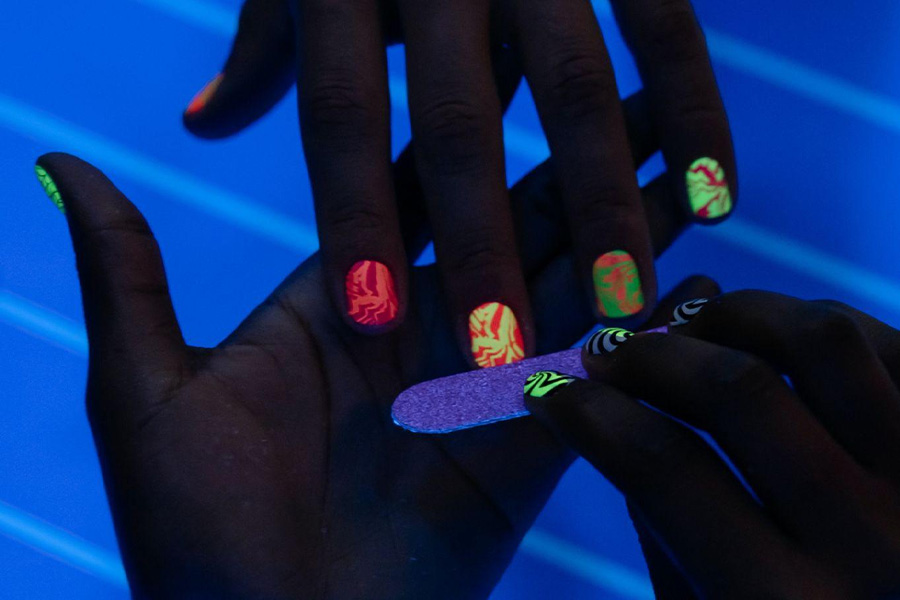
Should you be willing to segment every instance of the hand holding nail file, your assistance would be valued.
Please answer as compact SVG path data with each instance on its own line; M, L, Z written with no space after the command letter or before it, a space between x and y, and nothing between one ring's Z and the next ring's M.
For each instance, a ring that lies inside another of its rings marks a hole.
M528 415L522 392L528 378L537 373L554 372L566 373L579 378L587 377L581 361L581 349L572 349L511 364L459 374L422 383L407 390L398 396L392 407L392 416L395 423L408 430L420 433L447 433ZM623 329L609 328L595 332L584 346L595 355L611 351L633 334ZM535 393L554 385L544 377L533 381ZM668 326L647 332L668 333Z

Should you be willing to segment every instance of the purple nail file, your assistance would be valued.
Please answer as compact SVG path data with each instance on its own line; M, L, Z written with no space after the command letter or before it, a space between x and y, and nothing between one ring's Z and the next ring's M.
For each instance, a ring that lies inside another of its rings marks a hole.
M582 365L580 348L557 353L524 360L513 364L473 371L429 381L413 386L399 395L392 406L392 417L396 424L412 432L437 434L447 433L520 417L529 414L524 402L523 389L528 376L540 371L555 371L584 379L587 375ZM666 333L668 327L648 331Z
M490 423L511 419L529 414L524 403L523 388L528 377L539 371L551 370L583 378L587 376L582 365L580 348L524 360L517 363L469 372L425 382L412 387L399 395L392 407L392 416L395 423L408 430L421 433L447 433Z

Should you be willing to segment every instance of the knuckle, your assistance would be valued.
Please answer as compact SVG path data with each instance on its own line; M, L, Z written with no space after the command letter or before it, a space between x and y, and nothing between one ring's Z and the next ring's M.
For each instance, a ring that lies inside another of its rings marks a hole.
M662 0L649 15L646 27L641 29L637 36L639 46L650 60L667 63L690 62L703 59L706 53L705 41L689 3L684 0Z
M357 236L361 232L374 232L383 231L386 226L386 219L384 215L371 207L373 203L364 201L357 197L353 197L342 202L337 202L327 208L327 224L330 229L349 232Z
M613 231L627 227L639 210L639 206L635 201L635 193L621 186L615 185L586 178L581 184L579 199L570 203L570 217L573 223L577 223L580 230L592 232Z
M732 420L747 407L761 407L767 404L764 400L773 398L784 383L774 370L761 360L745 353L733 351L722 351L717 359L709 366L705 385L714 403L708 416L714 422L725 420Z
M616 81L611 67L600 54L581 50L576 50L556 60L552 69L553 77L547 91L549 102L561 116L571 119L582 117L604 110L612 101L618 101L618 93Z
M318 75L303 92L305 124L315 133L326 134L330 137L344 138L348 137L357 138L362 137L372 130L376 119L374 111L370 106L365 93L355 81L355 74L348 70L336 70Z
M831 299L824 299L822 300L815 300L810 302L810 304L831 310L843 312L848 312L853 309L845 303Z
M496 272L497 265L511 265L516 259L515 254L508 249L500 240L505 240L506 236L497 228L485 227L466 232L462 232L454 237L453 247L447 251L439 254L439 259L443 269L456 275L484 277L486 273Z
M416 143L423 158L434 168L442 172L465 172L483 166L482 151L486 146L489 136L490 128L487 115L476 103L449 97L443 97L428 102L416 113Z
M798 324L797 340L801 343L807 345L831 346L842 345L863 335L858 325L852 317L845 312L820 305L812 305L805 310Z
M138 243L154 253L159 251L158 244L147 223L142 217L135 217L104 224L85 231L85 238L101 258L115 257L120 252L124 238L129 239L130 243Z
M695 123L699 122L720 123L724 115L724 108L716 103L714 98L699 93L683 98L681 102L676 102L674 109L677 118L682 121Z

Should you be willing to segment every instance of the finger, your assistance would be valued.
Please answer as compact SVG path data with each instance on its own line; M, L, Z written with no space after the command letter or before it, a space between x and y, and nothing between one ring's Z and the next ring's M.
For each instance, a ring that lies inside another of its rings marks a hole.
M896 441L900 436L900 394L867 334L854 318L846 312L822 304L812 303L778 294L758 291L743 291L714 298L678 332L756 355L771 363L788 376L798 395L835 439L861 464L892 473L900 472L900 453Z
M663 154L674 184L677 196L689 215L698 223L716 223L727 217L733 209L737 192L737 172L729 125L711 64L703 33L697 21L689 0L612 0L612 5L621 30L635 57L644 85L662 144Z
M708 277L700 275L696 275L687 278L681 282L667 295L661 300L657 309L645 325L645 329L653 329L668 325L676 308L693 299L716 296L720 293L721 289L715 281Z
M613 343L594 343L601 340L589 340L584 357L585 368L591 376L610 384L693 426L708 432L732 460L779 523L792 534L808 538L821 535L823 524L846 502L851 491L865 488L865 474L791 390L777 371L761 360L747 353L682 336L646 333L630 337L621 334Z
M900 331L855 308L840 302L832 300L821 300L814 303L833 309L841 311L852 317L862 329L875 348L894 381L895 385L900 386Z
M514 232L505 181L500 108L491 72L488 17L489 3L482 0L448 4L434 0L408 0L400 3L407 44L407 67L413 136L418 168L434 233L435 250L450 312L455 318L458 338L473 366L486 367L519 361L534 348L530 312L520 260L516 252Z
M406 147L394 164L394 177L398 207L407 255L411 263L415 261L433 237L427 218L427 208L416 168L414 154L410 146ZM508 48L501 46L494 49L492 57L493 74L502 110L505 112L513 99L522 79L521 69L514 51ZM635 119L646 118L640 112L640 108L637 104L634 113Z
M768 597L753 594L772 581L782 579L794 560L783 536L710 448L693 432L610 387L597 382L548 376L542 379L533 376L526 385L526 404L533 415L546 424L613 483L645 517L654 534L690 577L700 597L727 597L736 589L751 597ZM755 569L747 570L746 564L753 564ZM740 543L735 543L735 535L740 535Z
M637 534L641 549L645 559L653 588L655 600L696 600L697 598L689 582L666 553L662 545L658 542L647 524L646 519L635 505L629 502L628 510Z
M640 167L660 149L659 140L651 119L646 92L641 90L626 98L622 103L629 145L635 169Z
M588 289L592 289L597 313L602 321L627 319L633 321L652 312L656 298L656 282L650 237L633 165L629 159L627 131L612 65L590 5L586 0L518 0L517 21L525 73L533 92L543 127L546 132L569 220L578 268Z
M186 349L170 298L164 268L157 243L143 216L107 178L94 167L79 159L65 154L47 154L38 159L36 169L41 184L57 205L65 211L74 247L81 287L93 375L112 377L120 373L135 375L135 369L147 385L168 386L184 365ZM133 389L127 389L122 397L132 398L136 395Z
M390 168L389 102L384 51L377 3L372 0L337 2L333 0L312 0L297 2L299 30L298 51L298 92L302 137L313 194L327 286L336 307L350 326L362 333L375 334L390 330L402 321L406 308L407 270Z
M537 354L542 355L569 347L584 335L596 322L590 307L581 300L581 284L569 246L565 221L555 209L559 200L549 165L543 165L513 189L513 203L520 249L529 285L537 332ZM672 200L671 190L662 178L645 187L643 200L646 212L652 219L650 223L656 256L660 256L682 232L687 222L682 212ZM645 326L649 328L661 326L668 322L674 307L690 299L714 294L718 287L713 281L703 277L693 277L682 283L662 301Z
M279 102L294 84L295 42L294 23L286 0L246 0L241 10L237 33L229 56L222 71L207 84L192 100L183 115L184 126L193 134L203 138L221 138L231 136L258 120Z

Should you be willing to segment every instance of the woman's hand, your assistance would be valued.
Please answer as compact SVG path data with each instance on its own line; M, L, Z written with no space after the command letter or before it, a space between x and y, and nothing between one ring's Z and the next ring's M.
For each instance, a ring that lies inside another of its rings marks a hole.
M233 50L222 73L197 97L184 116L187 127L200 136L228 136L263 115L297 80L301 129L316 208L326 286L345 321L361 333L387 332L404 320L409 299L408 258L403 248L395 182L390 173L390 111L384 45L402 40L406 47L407 81L415 152L455 336L471 364L484 367L516 361L536 351L534 316L519 255L505 181L501 124L502 106L493 74L520 65L533 93L562 190L558 210L567 215L579 281L590 294L595 313L602 321L633 324L647 319L657 300L650 232L628 151L626 128L613 69L590 2L583 0L246 0ZM728 124L700 29L688 0L614 0L613 5L644 79L646 96L671 175L670 185L685 214L698 222L717 223L731 211L736 193L736 172Z
M393 333L373 338L348 330L330 308L319 256L307 260L216 349L186 346L174 313L157 244L139 211L96 169L68 155L47 155L38 162L41 181L66 213L76 252L90 346L87 404L123 557L135 596L142 598L281 598L454 599L486 597L573 455L533 422L522 421L441 437L410 434L390 423L389 407L398 393L414 383L466 369L453 341L453 322L442 302L435 268L414 269L409 319ZM569 346L592 324L592 314L578 299L579 288L549 167L545 164L512 190L515 221L538 327L538 350L548 352ZM655 246L661 253L685 226L685 220L663 179L648 186L643 195ZM402 157L394 172L410 208L420 204L409 160ZM700 279L678 289L669 303L715 292ZM635 138L635 149L646 155L650 138Z
M606 335L607 344L592 344L583 359L593 381L557 379L546 396L528 399L531 410L608 477L627 496L644 541L663 548L672 562L655 550L654 582L660 598L690 597L690 589L700 598L889 598L900 594L900 353L900 332L838 302L807 302L771 293L747 291L689 304L675 313L673 334ZM708 434L735 467L739 475L697 434L668 415Z

